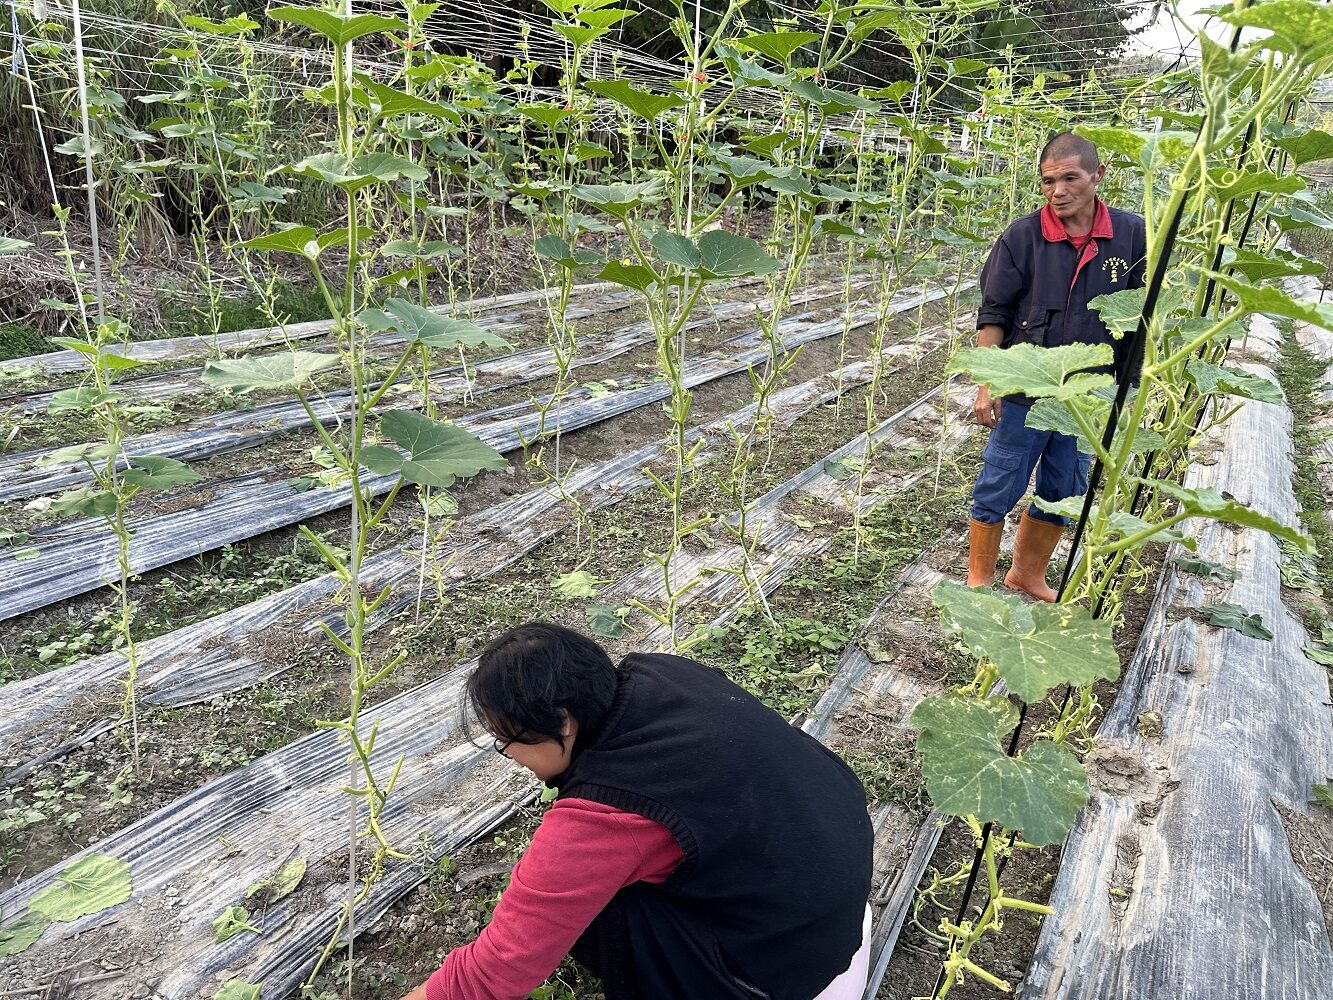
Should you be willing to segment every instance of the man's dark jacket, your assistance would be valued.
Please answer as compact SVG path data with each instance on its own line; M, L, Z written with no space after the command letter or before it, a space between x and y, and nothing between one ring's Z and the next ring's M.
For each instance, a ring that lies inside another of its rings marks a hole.
M981 274L982 303L978 312L977 327L994 324L1005 328L1003 347L1024 343L1053 347L1076 343L1107 344L1113 347L1115 376L1136 381L1142 365L1142 349L1129 357L1131 335L1115 339L1088 302L1100 295L1144 286L1147 235L1142 217L1107 206L1098 199L1090 239L1081 253L1049 206L1014 221L995 244Z
M617 691L608 716L591 744L577 752L569 769L554 780L563 795L588 799L642 815L667 827L683 850L683 860L661 886L636 883L617 895L618 917L626 926L639 996L655 1000L811 1000L848 967L861 942L863 917L871 886L873 835L862 784L840 758L713 669L688 659L664 654L632 654L621 661Z

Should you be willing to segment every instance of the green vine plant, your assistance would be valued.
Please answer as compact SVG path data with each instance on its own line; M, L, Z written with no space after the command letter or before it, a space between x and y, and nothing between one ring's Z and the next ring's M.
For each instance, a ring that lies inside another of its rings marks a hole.
M1142 575L1148 543L1192 542L1180 529L1193 518L1260 529L1304 552L1312 548L1307 536L1214 490L1179 483L1199 442L1249 399L1280 403L1278 387L1260 376L1223 363L1230 343L1253 314L1287 317L1333 329L1333 308L1295 300L1264 281L1315 271L1315 262L1273 247L1271 230L1262 232L1253 250L1238 245L1249 205L1275 228L1333 224L1308 209L1302 178L1273 170L1270 153L1285 152L1289 165L1333 155L1333 136L1288 122L1288 112L1333 65L1333 9L1305 0L1268 0L1227 10L1220 17L1235 27L1268 32L1231 50L1199 33L1201 72L1153 82L1164 95L1188 82L1198 93L1197 109L1178 110L1164 100L1154 111L1193 129L1146 132L1105 125L1078 129L1139 177L1148 225L1148 289L1113 293L1091 303L1116 336L1145 332L1143 366L1109 435L1115 388L1105 371L1112 359L1110 347L1086 345L964 350L950 364L1001 396L1019 392L1036 398L1028 425L1076 435L1104 472L1100 494L1091 508L1058 605L1028 605L1015 596L941 583L934 593L943 626L977 661L971 682L943 696L927 698L914 713L928 792L940 811L963 819L976 838L989 901L978 915L939 923L939 938L946 946L937 999L970 976L1003 991L1008 984L971 958L978 941L1002 930L1006 911L1049 912L1044 906L1013 897L1000 881L1005 859L1015 851L1061 841L1089 793L1081 758L1090 749L1097 704L1091 685L1118 677L1119 665L1110 637L1128 585ZM1050 704L1049 719L1018 754L1020 714L1021 705ZM1080 519L1085 501L1075 498L1042 508ZM936 878L932 893L968 878L967 865Z
M92 418L97 440L58 449L39 459L41 467L54 468L79 463L88 469L92 482L57 496L48 509L59 516L100 520L116 535L116 575L110 583L119 610L115 620L116 644L127 665L121 720L129 726L128 742L133 773L138 776L141 761L138 701L136 686L140 659L135 634L136 606L129 591L134 574L131 546L135 534L129 515L132 502L140 493L164 491L199 481L202 477L178 460L159 456L125 455L124 442L129 433L129 422L142 406L130 403L116 392L117 377L146 365L119 352L129 341L129 329L116 319L85 326L86 336L52 338L54 344L79 352L87 359L88 376L83 385L54 392L48 406L49 414L80 412ZM58 217L65 220L69 210L57 208Z
M341 581L342 628L323 627L328 639L346 659L349 670L349 703L345 719L319 720L318 727L337 732L349 749L349 887L341 915L307 982L307 990L341 943L354 941L356 908L369 894L389 859L408 860L408 855L394 847L380 821L401 769L402 757L382 770L375 767L379 722L366 717L376 688L384 684L407 656L403 651L377 663L366 651L366 633L372 617L392 595L390 585L373 594L363 587L362 569L376 534L385 528L396 497L406 485L447 490L457 479L508 466L500 454L465 430L413 410L376 411L380 402L414 361L421 362L430 350L454 350L498 341L470 321L440 315L404 298L389 298L378 306L371 304L379 283L376 264L395 255L368 220L387 222L373 199L414 193L430 174L411 159L378 148L386 120L404 115L451 117L451 109L353 72L353 42L372 36L394 39L413 35L408 21L376 14L353 15L303 7L278 7L268 11L272 19L305 27L330 44L332 72L329 85L310 95L330 107L337 124L332 149L285 166L285 172L321 184L342 207L340 222L324 229L294 224L244 242L249 251L292 255L306 263L329 308L337 354L292 351L274 356L213 361L206 366L204 380L214 388L243 393L264 389L292 391L308 413L330 461L350 493L349 537L344 555L307 528L302 529ZM331 430L319 422L309 399L315 375L336 368L350 381L354 406L349 419ZM384 332L398 335L404 344L384 379L373 379L369 339ZM346 254L340 276L326 277L319 257L336 245ZM363 870L356 860L361 841L369 841L371 858Z
M173 112L148 123L147 128L162 136L165 146L180 145L181 157L161 159L183 175L171 182L182 202L190 207L190 239L205 301L202 309L194 306L211 338L215 357L220 354L217 340L223 321L223 304L231 278L213 265L215 255L238 263L246 289L256 297L260 311L276 326L283 327L286 318L277 307L277 272L259 273L244 243L247 233L266 230L292 189L266 183L269 169L275 165L270 150L281 144L272 133L275 106L271 79L259 67L251 37L261 25L244 13L220 20L182 13L166 1L158 8L179 23L179 37L170 39L162 51L162 63L181 68L177 89L141 95L137 101L151 107L163 106ZM232 76L217 72L219 66L227 66Z
M76 316L80 337L53 338L54 343L84 355L88 371L83 384L53 393L47 408L49 413L81 413L91 418L98 439L56 450L39 461L43 468L82 463L88 468L92 482L56 496L47 509L56 515L101 520L117 537L115 576L110 582L117 604L114 645L128 661L121 724L127 723L131 771L137 776L141 764L137 683L139 656L134 628L136 608L129 591L134 572L131 548L134 531L129 518L130 504L140 492L162 491L194 482L202 478L178 460L155 456L127 456L123 447L130 421L145 412L160 409L153 404L130 404L115 393L115 381L119 375L145 365L123 352L130 339L129 328L118 320L106 317L100 259L90 261L97 281L91 303L83 285L83 273L69 235L70 209L60 203L58 191L52 188L52 209L57 228L48 234L60 241L60 255L76 301L69 307ZM93 85L78 89L85 116L81 133L57 149L78 155L84 162L89 185L89 211L96 211L92 181L107 154L107 147L92 138L93 110L114 106L103 87ZM0 243L0 253L12 253L30 246L26 241L7 239ZM118 124L102 122L104 134L120 136Z
M865 96L827 88L819 81L886 22L873 3L825 3L820 9L826 32L743 32L743 0L731 0L707 32L697 31L687 4L676 2L672 26L684 50L685 78L672 93L653 93L624 80L587 80L575 91L578 62L565 66L566 105L521 105L518 112L553 129L562 125L566 142L556 150L567 168L579 160L574 120L587 105L589 94L613 104L630 135L645 135L649 153L636 159L631 183L552 183L562 206L561 231L539 238L536 252L566 270L565 288L576 268L599 260L574 246L585 217L569 215L568 204L595 209L618 222L628 253L603 261L598 277L637 292L643 298L656 341L659 375L669 388L672 470L649 475L671 511L672 533L665 550L649 554L661 570L663 606L636 605L669 630L678 649L677 609L697 579L678 579L674 567L683 539L711 523L711 517L691 517L684 511L683 494L699 445L687 445L686 435L693 398L688 382L685 329L709 285L746 278L767 278L767 305L755 314L770 353L766 364L751 372L757 413L747 432L737 433L731 485L747 553L755 543L744 526L747 503L745 481L756 440L764 440L768 402L798 358L782 341L781 321L814 243L816 206L845 196L816 189L815 153L828 116L878 107ZM739 96L753 87L777 91L795 135L750 136L740 151L714 141L722 126L732 121ZM553 26L571 42L574 52L605 34L625 16L606 1L551 0L547 5L560 16ZM729 211L761 187L779 201L770 240L792 248L785 263L755 240L720 226ZM797 67L795 53L810 42L820 42L817 66ZM742 569L751 591L759 583ZM528 185L523 193L546 193Z
M555 103L538 101L534 93L514 107L526 167L540 173L514 184L514 190L531 205L533 229L550 230L534 237L533 248L546 296L549 327L547 342L556 370L550 391L532 400L539 424L527 446L529 463L542 481L562 498L576 518L576 548L590 524L579 497L564 487L575 466L562 464L561 408L578 380L572 375L579 348L576 325L568 316L577 270L601 259L595 252L578 248L583 233L607 230L606 224L575 210L572 190L590 162L610 155L606 147L588 140L588 124L593 100L578 88L596 39L635 14L600 0L545 1L555 16L550 26L569 43L562 54L559 100ZM536 150L528 148L526 138L531 128L548 145ZM546 464L546 442L550 440L553 451L552 465ZM589 536L585 561L593 556L593 539Z

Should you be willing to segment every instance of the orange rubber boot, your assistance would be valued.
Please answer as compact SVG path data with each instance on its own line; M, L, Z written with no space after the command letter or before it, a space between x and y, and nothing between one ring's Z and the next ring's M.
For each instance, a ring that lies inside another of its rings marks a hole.
M1047 583L1046 574L1052 555L1064 532L1063 525L1033 518L1026 510L1022 516L1015 540L1012 567L1004 579L1004 585L1012 590L1022 591L1038 601L1053 603L1058 595Z
M993 586L997 559L1004 527L1003 520L992 525L970 519L969 548L968 587L982 586L987 587Z

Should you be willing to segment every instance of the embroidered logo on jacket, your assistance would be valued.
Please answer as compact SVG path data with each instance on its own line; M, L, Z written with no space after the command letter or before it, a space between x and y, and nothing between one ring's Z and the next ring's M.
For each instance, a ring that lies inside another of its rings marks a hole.
M1121 272L1129 270L1129 263L1121 257L1113 256L1105 260L1101 267L1105 271L1109 270L1111 283L1118 284Z

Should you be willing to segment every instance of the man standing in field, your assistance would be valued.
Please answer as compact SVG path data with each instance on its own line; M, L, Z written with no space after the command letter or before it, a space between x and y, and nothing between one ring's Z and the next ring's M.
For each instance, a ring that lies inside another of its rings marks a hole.
M1025 343L1047 348L1078 343L1112 345L1117 379L1136 379L1142 356L1130 358L1128 339L1115 339L1088 303L1099 295L1143 286L1146 249L1145 221L1139 216L1106 206L1096 195L1105 172L1093 143L1068 131L1052 138L1039 157L1040 184L1047 206L1012 223L995 244L981 274L982 303L978 313L979 346L1003 348ZM984 384L978 390L973 411L978 422L993 429L983 453L983 467L974 488L970 527L968 586L992 586L1005 517L1026 493L1035 468L1037 496L1050 502L1085 493L1091 456L1080 453L1075 437L1025 426L1033 399L1019 395L994 399ZM1046 580L1047 565L1069 519L1045 512L1033 505L1023 513L1014 545L1013 566L1003 579L1006 587L1052 603L1057 596Z

